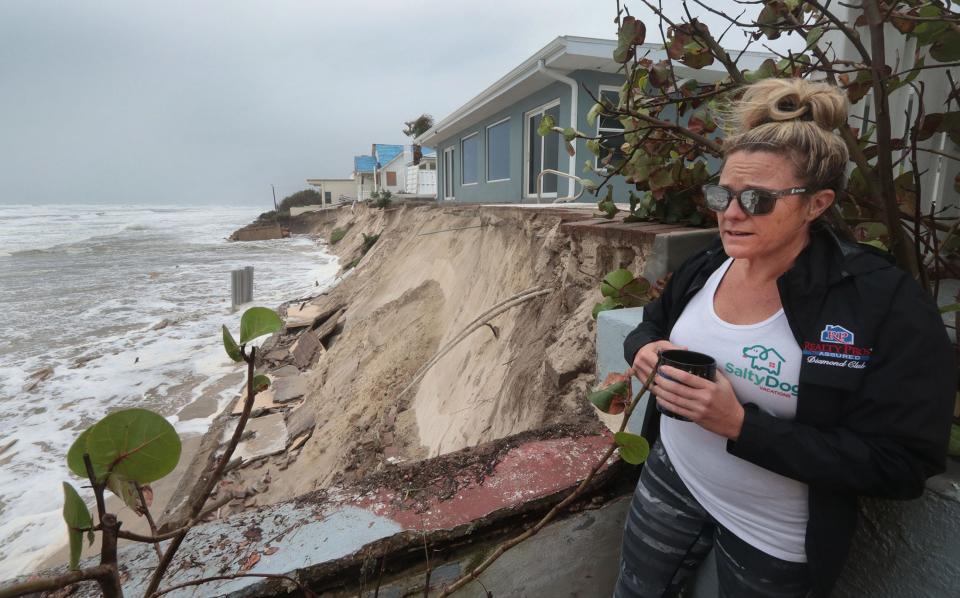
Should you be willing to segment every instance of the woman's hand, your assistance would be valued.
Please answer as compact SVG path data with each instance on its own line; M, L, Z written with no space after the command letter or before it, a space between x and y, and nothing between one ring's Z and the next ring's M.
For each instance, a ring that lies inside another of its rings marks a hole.
M667 340L660 340L647 343L638 351L628 374L631 374L643 382L645 382L655 367L658 361L660 352L666 350L687 349L683 347L674 344Z
M670 366L663 365L656 377L652 391L661 407L686 418L706 429L719 435L734 440L739 437L744 419L744 410L737 398L729 381L720 372L716 372L716 381L711 381Z

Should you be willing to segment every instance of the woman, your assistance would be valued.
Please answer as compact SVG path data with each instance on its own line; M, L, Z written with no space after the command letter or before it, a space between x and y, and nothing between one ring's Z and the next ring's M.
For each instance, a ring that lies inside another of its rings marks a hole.
M920 496L926 478L943 470L956 380L951 347L935 305L911 278L869 247L839 240L822 221L842 184L848 160L847 148L833 129L844 124L847 106L844 94L828 84L775 78L750 86L735 107L736 134L724 140L725 157L718 185L704 186L706 204L717 213L720 239L713 247L687 261L676 271L661 297L644 309L644 321L625 339L625 357L639 379L647 379L663 349L687 348L716 358L717 376L712 382L667 366L661 367L652 390L661 409L689 419L662 418L649 404L643 434L654 444L637 488L625 528L616 597L676 596L711 546L716 543L720 594L733 597L827 595L840 573L856 521L856 496L908 498Z

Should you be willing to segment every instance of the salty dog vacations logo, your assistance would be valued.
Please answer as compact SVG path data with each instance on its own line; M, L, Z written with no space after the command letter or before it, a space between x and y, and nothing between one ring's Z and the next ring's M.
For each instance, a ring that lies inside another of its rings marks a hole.
M872 349L854 346L855 336L853 332L839 325L833 324L827 324L820 334L820 342L804 341L802 352L807 362L813 364L855 369L864 369L871 356Z
M766 392L786 398L796 397L798 393L798 385L784 381L779 378L785 359L775 348L758 345L742 347L742 357L750 361L749 368L738 367L731 363L727 362L724 369L729 374L747 380Z

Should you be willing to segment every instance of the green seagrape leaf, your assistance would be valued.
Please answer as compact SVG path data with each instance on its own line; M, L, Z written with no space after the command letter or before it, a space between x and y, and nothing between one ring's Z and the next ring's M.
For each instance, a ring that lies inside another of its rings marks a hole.
M765 59L755 71L746 71L743 76L748 83L753 83L771 77L776 76L778 70L776 62L771 59Z
M619 448L620 457L628 463L636 465L644 462L648 456L650 448L646 439L641 436L625 432L619 432L614 435L615 442Z
M73 486L67 482L63 482L64 502L63 517L68 529L70 552L69 569L78 570L82 547L83 534L81 530L91 528L93 524L89 510Z
M66 459L70 471L81 478L87 479L88 477L83 459L83 455L87 450L87 439L91 428L89 428L83 432L77 438L68 451ZM103 471L98 471L94 465L94 473L98 478L102 475Z
M542 117L538 126L537 131L539 135L544 136L550 133L555 125L555 121L553 117L548 114L542 115Z
M633 273L626 269L618 269L608 273L602 281L600 286L601 294L605 297L618 297L621 290L635 280Z
M588 395L588 400L601 411L608 414L612 413L611 408L614 404L614 399L626 397L628 385L626 381L621 381L604 388L595 391ZM617 413L623 413L622 404L621 402L620 409Z
M222 335L224 348L227 354L233 361L237 362L241 361L242 358L239 347L227 327L223 324L222 329Z
M600 141L595 139L591 139L586 142L586 148L590 151L595 155L600 155Z
M162 416L144 409L128 409L109 414L90 429L86 440L87 448L96 471L112 471L125 479L143 484L147 484L168 475L177 465L181 451L181 442L173 426Z
M270 385L270 380L267 376L262 374L259 374L254 376L253 382L254 392L260 392L267 389Z
M701 69L714 63L714 57L709 48L698 43L685 45L685 51L680 60L683 64L695 69Z
M562 134L565 140L569 142L574 140L577 136L577 131L571 127L565 127Z
M808 32L805 40L808 47L813 47L818 41L823 34L823 27L814 27Z
M580 182L582 186L585 190L593 190L597 188L597 183L590 179L582 179Z
M952 62L960 59L960 33L952 29L948 29L938 36L936 41L930 48L929 52L931 57L940 62Z
M262 307L254 307L245 311L241 318L240 335L240 344L245 344L261 336L279 331L283 326L282 321L275 311Z
M619 308L623 306L615 299L611 297L605 297L603 301L594 305L592 312L592 317L595 321L598 314L607 310Z
M932 43L938 39L951 25L946 21L933 20L921 22L914 28L912 34L916 37L917 41L918 47ZM923 6L917 12L917 16L928 18L942 17L941 8L936 6Z

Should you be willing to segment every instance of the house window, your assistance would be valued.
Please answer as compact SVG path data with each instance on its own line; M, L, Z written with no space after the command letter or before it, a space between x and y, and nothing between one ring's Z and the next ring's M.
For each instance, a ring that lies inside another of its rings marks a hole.
M597 168L607 165L614 166L618 160L625 158L625 154L620 149L624 142L624 127L615 116L601 116L597 120L597 135L606 137L600 143L600 153L597 158ZM619 102L619 87L609 86L600 86L600 100L606 100L611 106L617 106ZM611 156L610 160L605 162L607 156Z
M486 152L487 182L510 180L510 163L509 138L510 124L508 118L488 126L486 130Z
M386 186L397 186L397 173L394 171L386 171Z
M324 193L324 201L329 203L332 199L332 192L326 191Z
M478 184L479 141L479 137L478 133L474 133L461 139L461 185Z

